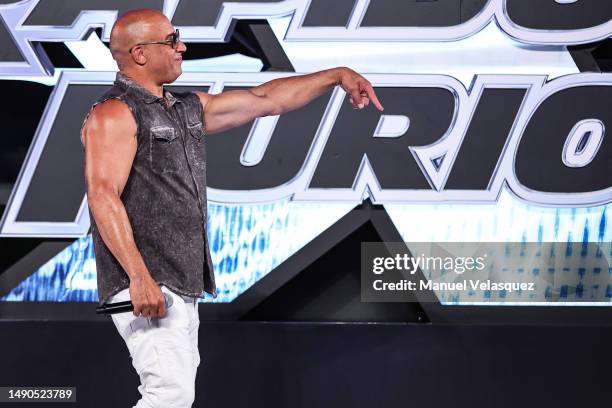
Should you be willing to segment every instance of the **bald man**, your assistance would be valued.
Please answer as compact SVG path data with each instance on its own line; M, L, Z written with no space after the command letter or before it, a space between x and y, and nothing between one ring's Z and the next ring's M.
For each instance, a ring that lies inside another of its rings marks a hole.
M258 117L280 115L303 106L332 87L339 85L350 95L349 101L355 109L363 109L371 101L379 110L383 109L370 83L360 75L344 66L308 74L273 80L247 90L233 90L214 95L201 92L171 93L163 86L175 81L181 74L182 55L187 48L168 19L157 10L131 10L117 20L111 31L110 48L119 68L114 85L95 103L83 123L81 138L85 152L85 172L92 233L98 275L97 279L100 303L132 300L134 312L114 315L113 320L131 355L133 364L142 381L139 390L142 396L135 407L191 407L195 396L195 378L200 359L197 343L199 323L197 300L205 291L216 298L216 286L206 232L207 218L205 137L249 122ZM172 298L172 306L166 308L163 293Z

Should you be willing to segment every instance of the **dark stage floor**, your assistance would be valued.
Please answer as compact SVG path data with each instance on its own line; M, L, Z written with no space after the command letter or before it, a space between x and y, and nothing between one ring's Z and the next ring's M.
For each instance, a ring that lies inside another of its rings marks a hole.
M200 351L203 359L198 373L196 407L385 407L594 407L609 404L612 394L610 384L612 361L612 327L512 326L436 326L425 324L344 324L322 323L202 322L200 330ZM0 322L2 337L0 386L76 386L78 403L63 406L94 407L128 407L137 400L137 376L133 370L127 349L110 321L104 322Z

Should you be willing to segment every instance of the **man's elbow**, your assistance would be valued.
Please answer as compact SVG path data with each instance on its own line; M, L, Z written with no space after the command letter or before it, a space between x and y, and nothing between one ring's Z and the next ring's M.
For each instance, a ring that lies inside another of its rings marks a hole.
M267 112L265 116L271 116L280 115L284 113L285 113L286 109L279 103L273 100L269 99L267 102Z
M112 188L100 187L92 188L87 190L87 199L88 205L94 214L95 215L99 215L115 211L117 205L117 201L120 200L116 191Z
M261 117L279 115L285 112L285 110L281 104L273 98L267 95L261 90L256 87L250 90L251 93L256 96L258 100L254 102L258 109L257 116Z

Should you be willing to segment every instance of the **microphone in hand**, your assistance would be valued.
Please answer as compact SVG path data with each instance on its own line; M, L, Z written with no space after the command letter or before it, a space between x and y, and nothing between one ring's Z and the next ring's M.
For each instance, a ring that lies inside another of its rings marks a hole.
M131 301L123 301L125 302L108 303L103 305L96 308L96 314L101 314L108 315L133 311L134 307ZM166 309L170 308L173 303L173 299L168 293L163 293L165 301Z

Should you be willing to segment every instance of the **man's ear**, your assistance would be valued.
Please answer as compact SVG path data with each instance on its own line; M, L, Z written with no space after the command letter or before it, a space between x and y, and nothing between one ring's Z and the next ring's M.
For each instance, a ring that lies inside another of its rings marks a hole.
M144 54L144 50L143 48L139 46L135 46L131 53L132 58L137 64L142 66L146 63L147 59L145 55Z

